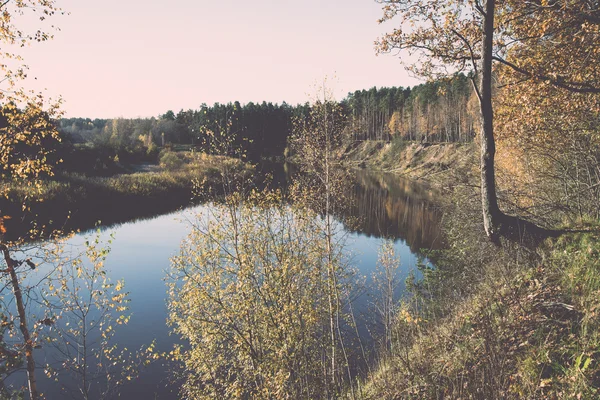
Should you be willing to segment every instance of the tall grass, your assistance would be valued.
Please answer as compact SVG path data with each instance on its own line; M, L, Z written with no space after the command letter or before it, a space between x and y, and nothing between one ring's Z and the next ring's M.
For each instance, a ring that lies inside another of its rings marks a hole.
M437 268L423 268L423 279L408 285L411 295L404 303L395 322L394 337L394 354L385 359L364 384L365 398L403 399L464 398L487 399L598 399L600 383L600 237L594 232L571 234L546 242L534 252L508 243L502 249L468 237L462 225L454 237L451 229L448 249L432 256ZM464 225L464 219L458 219L453 224Z

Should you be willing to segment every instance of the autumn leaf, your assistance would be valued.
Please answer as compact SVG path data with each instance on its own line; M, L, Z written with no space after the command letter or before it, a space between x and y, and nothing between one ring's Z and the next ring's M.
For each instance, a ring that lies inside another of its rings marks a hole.
M9 216L0 216L0 234L5 234L7 231L4 223L6 220L10 220L12 218Z

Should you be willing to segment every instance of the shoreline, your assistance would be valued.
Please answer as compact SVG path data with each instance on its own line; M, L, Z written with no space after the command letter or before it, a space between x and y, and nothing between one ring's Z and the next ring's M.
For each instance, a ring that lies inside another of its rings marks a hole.
M20 188L9 188L9 200L5 199L0 200L1 215L12 217L6 220L6 240L21 237L34 227L32 222L36 220L36 237L42 237L57 229L66 232L93 229L101 221L102 225L111 225L139 218L146 218L161 213L171 212L194 203L196 186L200 184L206 190L216 194L220 192L221 175L220 168L226 164L248 177L252 171L250 167L240 161L221 157L196 155L180 168L171 170L157 166L150 171L121 174L105 177L90 177L73 173L61 173L50 179L45 180L37 198L28 200ZM24 211L22 205L26 202L28 208Z

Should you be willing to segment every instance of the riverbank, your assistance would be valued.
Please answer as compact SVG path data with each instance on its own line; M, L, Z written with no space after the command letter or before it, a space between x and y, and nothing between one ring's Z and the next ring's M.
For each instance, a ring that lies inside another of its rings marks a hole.
M346 165L354 167L394 173L416 181L427 181L434 184L441 184L457 177L464 179L465 174L472 175L476 173L477 163L476 157L477 151L474 143L423 143L395 140L390 142L372 141L355 142L340 149L340 159Z
M409 293L398 309L390 347L381 353L379 363L361 384L357 393L368 399L487 398L597 398L600 385L600 248L598 236L591 233L572 234L547 241L534 252L510 243L499 249L483 238L477 186L472 185L477 178L476 150L473 144L434 144L366 142L345 149L342 158L347 165L363 168L362 186L373 189L358 193L364 200L356 211L359 216L372 213L371 222L360 230L367 235L390 229L389 220L399 221L386 234L403 231L406 242L415 253L422 248L438 249L425 256L434 261L435 269L422 269L423 280L407 282ZM185 152L183 158L163 166L142 166L135 172L100 178L66 173L46 183L31 210L41 216L53 215L52 219L37 218L42 224L54 227L93 227L98 220L110 224L170 211L191 203L195 181L203 184L206 192L218 191L224 165L248 176L255 173L240 161ZM432 195L427 188L416 191L408 185L390 184L365 174L371 169L391 171L399 175L444 187L444 214L438 213L440 206L429 206ZM24 224L20 218L19 202L15 202L10 213L1 205L3 213L14 217L6 223L11 235ZM443 220L446 238L443 250L433 246L438 240L430 226ZM18 188L13 188L13 199L23 195ZM395 193L394 201L378 192ZM408 226L403 222L408 219L420 222Z
M0 209L3 215L12 216L5 223L7 232L6 237L20 237L32 228L31 221L36 220L37 230L49 231L54 229L69 230L84 230L92 228L101 221L104 226L167 212L192 204L193 199L204 194L222 192L224 170L235 171L235 175L250 177L253 168L241 161L219 156L211 156L201 153L181 152L176 155L177 161L166 165L145 165L137 168L138 172L114 175L106 177L92 177L70 172L58 174L50 179L46 179L34 197L23 187L11 186L8 191L8 199L0 199ZM28 210L22 210L22 204L27 204Z
M590 234L574 234L546 244L535 261L523 261L528 256L518 249L498 250L481 243L468 249L456 248L446 251L434 270L425 271L425 278L411 287L411 298L402 303L396 322L392 348L383 354L379 365L362 386L365 399L437 399L441 398L510 399L594 399L599 395L600 375L600 321L598 317L600 284L600 248L597 236ZM480 255L465 257L457 251L478 251Z
M422 270L423 280L407 282L408 292L397 309L391 344L381 351L378 367L358 385L364 399L460 399L596 399L600 394L600 240L596 225L577 228L584 232L566 234L557 239L548 239L533 251L510 242L496 247L484 237L477 186L477 150L474 144L436 144L364 142L345 148L341 157L346 164L362 168L383 170L444 187L444 223L445 249L430 253L436 268Z

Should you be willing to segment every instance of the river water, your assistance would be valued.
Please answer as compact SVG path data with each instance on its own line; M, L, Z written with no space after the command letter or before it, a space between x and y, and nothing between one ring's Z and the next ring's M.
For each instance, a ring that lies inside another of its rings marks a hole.
M360 296L356 301L358 313L368 313L372 292L369 285L376 266L379 249L385 237L393 240L396 253L400 259L398 297L402 293L404 280L421 259L421 249L437 249L441 247L440 222L441 215L435 206L435 192L425 186L391 175L357 170L346 195L352 199L351 206L335 216L346 235L346 248L364 286ZM137 349L155 340L158 351L169 351L179 338L169 334L170 330L166 323L167 318L165 277L172 256L176 255L183 239L189 234L195 215L210 205L196 205L174 212L103 228L101 235L103 239L115 237L105 264L112 281L124 280L126 289L129 293L131 318L129 324L118 327L115 338L118 344L129 349ZM177 384L172 382L167 365L158 362L142 370L140 376L121 388L121 398L144 399L177 399ZM56 384L40 376L40 388L50 399L64 398L57 390ZM81 246L90 234L83 233L71 239L68 245ZM348 217L356 217L352 224L343 223ZM17 379L16 384L24 383L24 376Z

